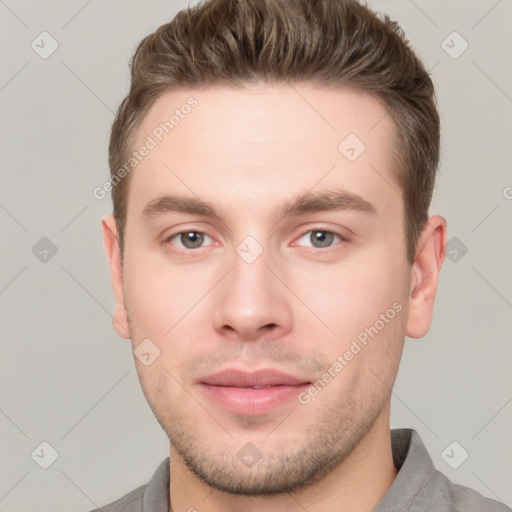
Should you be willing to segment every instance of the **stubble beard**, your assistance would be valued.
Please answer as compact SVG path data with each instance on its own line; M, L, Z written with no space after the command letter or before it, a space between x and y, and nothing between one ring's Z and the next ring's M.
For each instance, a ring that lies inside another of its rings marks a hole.
M264 442L253 441L258 451L258 459L253 465L247 465L239 454L240 449L247 444L247 439L241 441L234 436L223 442L202 435L184 412L175 409L165 414L154 413L182 461L197 478L214 489L234 495L253 496L271 496L305 489L317 482L341 464L372 429L386 404L385 400L372 394L366 404L347 398L340 399L332 406L326 407L320 417L315 418L307 428L294 423L294 410ZM239 427L247 433L257 428L258 419L239 418ZM286 429L292 429L293 435L299 430L303 430L302 436L290 447ZM272 437L280 436L283 441L279 444L272 441ZM298 412L309 405L297 405ZM302 418L311 418L307 413Z

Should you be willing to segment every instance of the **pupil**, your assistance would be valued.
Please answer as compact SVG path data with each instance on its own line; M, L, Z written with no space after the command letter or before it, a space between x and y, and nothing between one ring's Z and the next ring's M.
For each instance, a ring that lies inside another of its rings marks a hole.
M196 232L182 233L182 242L185 247L190 248L195 248L200 247L204 239L204 234Z
M323 231L314 231L316 232L312 233L313 238L312 242L315 247L326 247L330 246L333 240L333 235L334 234Z

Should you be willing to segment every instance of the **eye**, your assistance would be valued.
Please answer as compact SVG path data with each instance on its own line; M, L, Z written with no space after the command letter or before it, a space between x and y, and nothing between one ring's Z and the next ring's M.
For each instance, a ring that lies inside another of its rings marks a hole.
M211 237L210 237L205 233L201 231L192 230L176 233L168 237L165 241L166 243L170 243L179 247L183 249L196 249L201 247L206 240L212 241Z
M298 245L305 245L307 246L321 249L322 248L328 248L332 246L336 242L340 242L344 240L342 236L330 231L321 229L317 229L315 230L310 230L303 234L298 240Z

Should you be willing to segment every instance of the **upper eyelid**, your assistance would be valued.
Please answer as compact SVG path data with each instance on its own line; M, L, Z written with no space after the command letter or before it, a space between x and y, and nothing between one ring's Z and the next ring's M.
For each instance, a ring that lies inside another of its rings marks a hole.
M334 234L334 235L338 236L343 239L347 239L347 237L340 232L336 230L328 228L322 227L315 227L307 229L300 234L299 237L301 237L308 233L318 231Z
M163 240L164 242L168 242L174 239L183 234L188 233L198 233L203 234L213 240L214 239L211 235L210 236L206 230L198 229L184 229L179 231L171 233L172 234L166 235L165 235Z
M311 227L302 231L298 236L301 237L310 232L318 231L322 231L334 234L339 236L342 238L347 238L343 234L338 231L334 229L328 228L321 226L314 226L316 227ZM187 228L176 231L164 236L165 239L171 239L181 234L186 233L194 232L195 233L201 233L213 238L208 232L207 230L199 228L194 228L186 229Z

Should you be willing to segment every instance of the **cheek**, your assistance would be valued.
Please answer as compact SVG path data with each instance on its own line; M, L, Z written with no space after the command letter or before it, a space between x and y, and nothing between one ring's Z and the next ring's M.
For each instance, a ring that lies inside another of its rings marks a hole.
M376 395L383 397L394 381L404 342L406 321L406 303L402 299L400 280L388 273L384 279L382 274L371 269L364 270L352 268L347 272L331 273L324 281L321 292L310 295L312 307L320 318L331 328L334 334L325 329L319 321L315 332L325 332L317 346L324 354L330 365L330 374L334 374L333 385L326 397L339 394L344 395L349 389L360 406L370 399L366 394L374 390ZM331 378L326 373L322 378Z
M146 258L131 257L127 259L126 263L124 284L127 307L130 318L136 323L139 330L144 329L148 332L160 338L166 335L180 319L184 317L205 292L208 285L208 272L204 270L191 271L178 265L172 265L161 256L153 259L149 253Z
M305 271L295 275L293 289L297 290L297 294L310 309L317 318L317 331L324 330L327 337L338 340L342 344L379 320L381 314L389 313L386 318L395 316L396 309L404 308L405 303L403 293L406 288L404 282L404 276L400 273L386 265L379 265L375 263L364 265L332 265L316 268L312 271ZM393 309L395 302L400 304Z
M208 300L201 300L214 284L216 275L212 269L199 269L195 271L167 263L163 264L157 260L148 265L144 264L136 265L133 258L127 261L125 285L125 295L132 336L132 344L134 351L144 339L150 339L157 347L161 354L150 366L137 369L143 386L156 392L158 387L168 389L176 384L171 376L179 377L184 361L193 358L204 350L204 342L212 337L205 337L207 322L211 317Z

